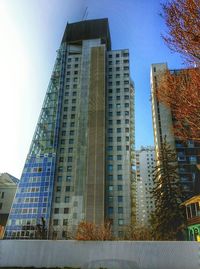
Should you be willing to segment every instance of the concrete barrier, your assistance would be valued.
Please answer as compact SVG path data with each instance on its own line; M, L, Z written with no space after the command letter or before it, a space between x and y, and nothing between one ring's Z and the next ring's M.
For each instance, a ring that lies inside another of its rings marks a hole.
M77 268L90 269L102 268L113 269L200 269L200 244L196 242L180 242L132 241L75 241L71 240L67 241L23 240L0 240L0 267L2 268L15 266L18 267L65 267L69 266Z

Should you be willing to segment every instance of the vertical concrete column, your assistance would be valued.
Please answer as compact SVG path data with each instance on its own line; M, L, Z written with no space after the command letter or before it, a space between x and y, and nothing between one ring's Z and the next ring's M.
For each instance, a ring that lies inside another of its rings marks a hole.
M86 220L98 224L103 223L104 219L104 192L105 170L105 46L100 46L98 47L93 47L91 50L90 80L89 97L88 122L88 163L87 167L88 171L87 173L86 194Z

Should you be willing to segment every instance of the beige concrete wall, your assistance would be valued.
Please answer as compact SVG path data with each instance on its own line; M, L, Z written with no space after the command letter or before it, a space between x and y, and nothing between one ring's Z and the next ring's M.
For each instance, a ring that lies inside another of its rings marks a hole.
M91 48L90 82L89 97L88 122L88 163L87 168L86 197L86 220L95 223L100 224L104 222L104 198L105 164L105 48L106 47L102 46Z

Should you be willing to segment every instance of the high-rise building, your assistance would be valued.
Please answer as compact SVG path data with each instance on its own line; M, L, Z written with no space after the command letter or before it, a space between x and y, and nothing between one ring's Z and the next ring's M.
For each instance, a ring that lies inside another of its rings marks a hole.
M198 142L189 140L190 141L183 141L174 136L173 130L175 118L172 114L170 108L166 106L158 100L157 96L157 92L159 89L159 83L160 79L168 69L167 64L163 63L159 64L152 64L151 69L151 90L152 108L153 122L154 136L156 159L158 155L165 137L167 141L176 152L177 154L177 159L178 171L183 192L183 200L191 197L196 194L200 193L200 171L198 167L200 163L200 145ZM170 70L170 73L176 76L185 76L186 70L182 69L183 70Z
M131 218L131 183L133 175L132 170L134 159L134 91L133 84L130 79L129 54L128 49L112 51L109 28L107 19L99 19L67 24L58 53L34 136L25 164L20 182L12 208L5 235L6 238L35 238L35 228L44 218L47 229L47 237L55 236L59 238L65 238L70 231L74 231L81 220L99 224L110 220L115 235L122 235L124 226L130 224Z
M147 226L150 224L149 222L151 215L155 209L155 202L153 197L151 191L154 185L153 178L153 173L155 165L155 152L154 147L150 146L146 147L141 147L141 149L136 151L136 190L136 222L138 226Z
M7 220L9 215L12 204L15 194L17 187L18 182L19 184L19 180L13 176L7 173L1 173L0 176L0 239L1 237L1 233L6 225Z

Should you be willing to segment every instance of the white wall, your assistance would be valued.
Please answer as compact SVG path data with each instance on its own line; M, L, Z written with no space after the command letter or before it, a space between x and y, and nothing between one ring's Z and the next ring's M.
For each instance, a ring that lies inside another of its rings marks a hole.
M200 268L200 245L196 242L164 242L120 241L107 241L103 242L99 241L88 242L80 241L68 241L22 240L0 240L0 267L2 268L11 266L36 267L61 267L68 266L85 268L89 268L93 269L103 267L115 269L196 269Z

